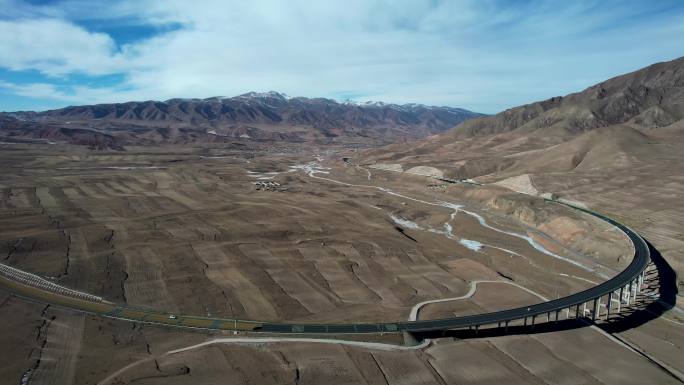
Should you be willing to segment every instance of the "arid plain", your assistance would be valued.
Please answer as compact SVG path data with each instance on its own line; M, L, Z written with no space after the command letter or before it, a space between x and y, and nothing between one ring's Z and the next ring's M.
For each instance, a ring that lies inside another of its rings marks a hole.
M421 306L416 315L423 320L524 306L573 293L607 279L629 263L632 251L628 238L609 225L559 205L494 184L478 186L445 183L428 177L359 166L348 147L245 143L230 144L129 147L126 152L88 150L81 146L17 143L0 144L2 196L0 238L4 263L47 277L63 285L100 296L109 301L177 313L212 317L309 322L405 321L420 302L446 298L461 299ZM612 336L595 327L571 326L506 336L446 337L433 340L427 348L393 347L402 343L400 335L341 337L361 344L343 344L330 341L221 342L195 346L213 339L254 337L258 335L173 329L94 316L18 298L3 289L0 311L6 324L0 333L4 354L1 378L34 383L207 383L383 384L450 383L678 383L646 357L652 357L676 371L681 371L682 317L669 314Z

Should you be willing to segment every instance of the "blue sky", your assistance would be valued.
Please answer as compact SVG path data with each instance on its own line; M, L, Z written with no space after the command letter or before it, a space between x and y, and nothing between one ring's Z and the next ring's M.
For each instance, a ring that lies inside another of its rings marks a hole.
M448 105L491 114L520 104L578 91L607 78L684 55L684 2L679 0L563 1L543 0L355 0L337 1L283 0L251 1L202 0L95 1L91 0L36 1L0 0L0 111L41 110L71 105L187 97L233 96L250 91L276 90L294 96Z

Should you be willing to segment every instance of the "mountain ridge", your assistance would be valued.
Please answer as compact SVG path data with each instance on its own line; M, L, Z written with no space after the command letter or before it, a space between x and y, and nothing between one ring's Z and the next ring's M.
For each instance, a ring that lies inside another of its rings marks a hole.
M360 162L367 164L378 163L400 164L405 170L411 167L424 166L437 168L448 178L477 178L488 181L529 173L547 173L588 172L592 170L627 170L634 165L657 164L670 155L662 151L671 147L684 132L681 128L684 121L684 58L659 63L600 82L581 91L561 97L555 97L509 109L495 115L465 121L448 131L406 144L400 143L363 152L359 157Z
M412 103L402 105L378 102L349 103L322 98L290 97L274 91L264 92L251 92L232 97L188 98L175 98L164 101L146 101L73 106L40 112L24 111L0 114L7 125L11 119L38 130L42 126L57 126L68 129L73 127L126 137L125 142L134 143L136 135L147 141L164 143L209 140L209 137L236 138L264 140L283 140L295 142L317 141L322 142L344 139L352 139L375 143L389 143L409 139L419 138L442 132L465 120L484 115L459 108L431 106Z
M578 92L562 96L558 96L508 109L495 115L471 120L455 127L461 137L493 134L522 129L528 132L544 129L547 135L551 129L553 134L574 134L612 125L626 123L635 124L643 128L663 127L684 118L684 105L680 104L684 96L684 57L670 61L656 63L641 69L605 80Z

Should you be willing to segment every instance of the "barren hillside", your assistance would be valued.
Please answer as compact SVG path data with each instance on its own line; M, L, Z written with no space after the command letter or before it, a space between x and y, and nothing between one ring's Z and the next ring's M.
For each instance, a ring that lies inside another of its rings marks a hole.
M417 166L434 168L446 178L459 179L471 178L483 183L494 183L522 192L550 197L559 197L586 204L623 218L651 237L652 242L665 251L665 256L681 277L684 272L684 242L680 230L684 225L681 197L684 181L681 172L684 167L684 58L656 64L635 72L613 78L577 93L511 109L496 115L464 122L450 131L406 144L397 144L357 154L355 160L363 164L392 164L399 169L407 170Z

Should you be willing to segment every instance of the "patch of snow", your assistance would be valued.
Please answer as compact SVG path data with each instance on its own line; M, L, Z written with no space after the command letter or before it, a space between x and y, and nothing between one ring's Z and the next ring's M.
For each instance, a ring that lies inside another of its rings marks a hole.
M448 221L443 225L444 231L449 237L453 237L453 228Z
M459 242L461 244L467 248L474 251L479 252L484 246L483 244L477 241L465 239L460 239Z
M420 230L422 229L419 225L414 222L407 219L390 214L391 219L397 224L405 228Z
M224 137L228 137L228 135L219 133L215 130L209 130L211 131L207 131L207 133L215 136Z
M311 162L305 165L290 166L291 169L303 170L311 177L329 181L339 184L349 186L374 188L388 194L428 205L446 207L455 210L451 215L452 221L456 214L460 211L476 218L481 225L494 231L505 234L525 240L529 244L538 251L555 258L562 260L586 270L597 274L607 279L607 275L599 273L590 267L578 262L551 252L528 235L502 230L488 224L484 217L474 212L463 209L463 205L446 202L433 203L403 195L386 188L378 186L357 185L349 183L343 182L328 178L319 177L314 174L319 173L329 173L325 171L319 171L317 162Z
M301 170L311 177L315 177L315 174L321 173L322 174L329 174L329 171L324 170L330 170L330 168L323 167L319 166L317 162L312 162L302 165L296 165L290 166L290 170Z
M272 98L287 99L285 100L292 99L288 95L274 91L270 91L266 92L249 92L245 94L240 95L233 98L243 98L241 99L250 98ZM233 99L229 98L225 97L222 99Z
M530 245L537 250L545 254L555 258L560 259L588 271L596 273L597 272L593 269L583 264L568 258L561 256L550 251L531 237L525 234L521 234L499 229L489 224L481 215L474 212L468 211L461 208L456 209L456 205L446 202L442 202L442 206L453 208L456 210L463 212L477 219L482 226L498 232L525 240ZM601 274L597 273L598 274L604 276Z
M380 101L357 101L350 99L344 100L341 104L347 105L351 105L361 107L379 107L392 106L390 105Z

